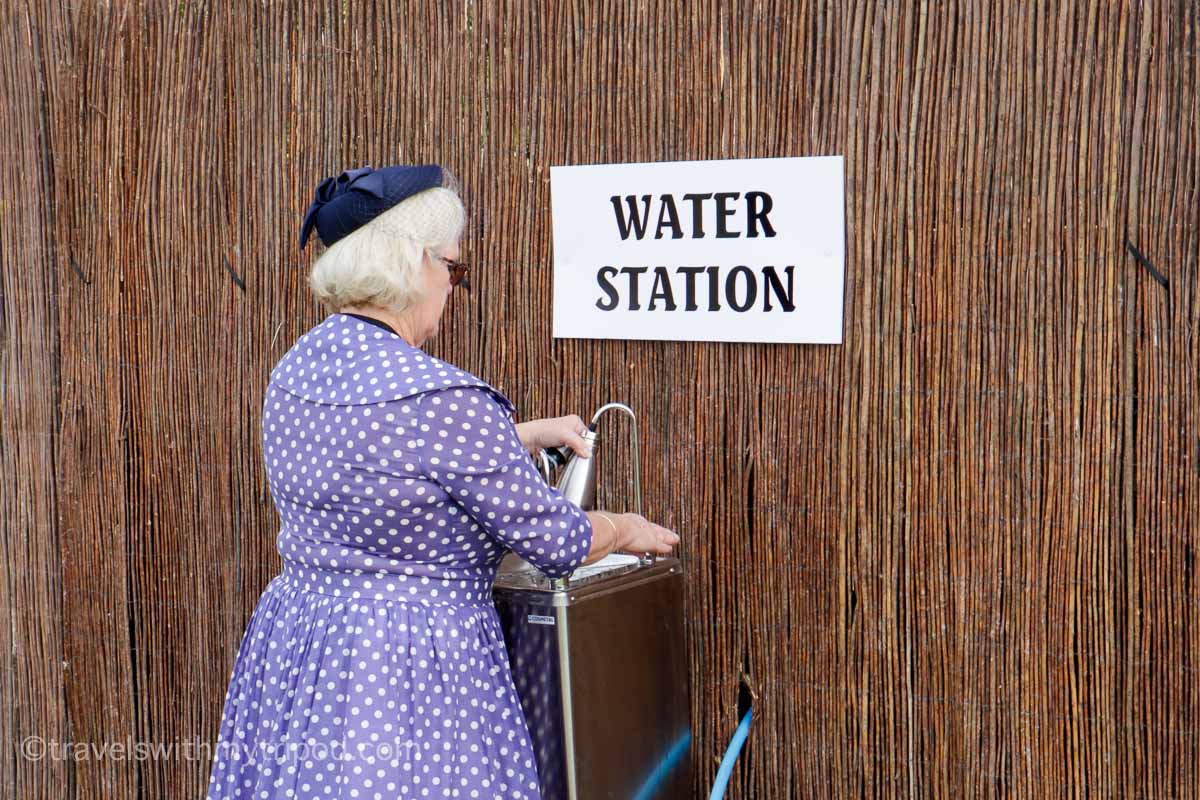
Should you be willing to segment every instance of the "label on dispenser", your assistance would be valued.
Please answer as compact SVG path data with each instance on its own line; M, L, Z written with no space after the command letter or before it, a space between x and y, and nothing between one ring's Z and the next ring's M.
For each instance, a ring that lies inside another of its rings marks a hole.
M528 614L527 619L529 623L534 624L549 625L553 626L556 624L554 616L532 614Z

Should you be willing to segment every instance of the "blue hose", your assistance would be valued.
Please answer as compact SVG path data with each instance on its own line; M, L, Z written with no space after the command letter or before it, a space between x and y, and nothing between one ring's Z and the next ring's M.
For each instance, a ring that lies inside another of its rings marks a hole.
M656 794L665 779L688 752L691 738L690 731L686 731L675 743L635 794L634 800L648 800Z
M746 710L746 712L732 738L719 768L710 796L710 800L719 800L723 798L737 758L748 736L752 720L752 708Z

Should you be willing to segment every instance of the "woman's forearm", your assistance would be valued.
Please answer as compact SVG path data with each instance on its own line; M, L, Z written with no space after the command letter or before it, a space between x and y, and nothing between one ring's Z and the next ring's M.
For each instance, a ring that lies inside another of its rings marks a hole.
M623 545L623 538L620 533L617 521L614 516L605 512L595 511L587 511L587 515L592 525L592 533L591 548L583 563L590 564L595 562L620 549Z
M519 439L526 450L532 452L536 451L537 445L533 443L533 436L535 428L535 423L531 422L524 422L515 424L516 431Z

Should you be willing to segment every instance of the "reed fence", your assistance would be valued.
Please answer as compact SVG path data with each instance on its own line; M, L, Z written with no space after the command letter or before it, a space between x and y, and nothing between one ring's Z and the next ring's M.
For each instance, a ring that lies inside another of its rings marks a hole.
M152 3L6 0L0 19L0 186L0 613L1 796L16 798L202 797L232 659L255 599L277 569L276 524L258 449L260 406L270 367L324 312L308 297L297 229L313 188L323 177L360 164L443 162L461 178L470 219L462 251L474 266L472 294L455 295L444 332L427 348L505 389L525 416L585 412L618 399L640 412L646 509L684 536L696 785L708 786L737 719L738 684L754 691L756 720L729 797L1195 797L1200 791L1200 590L1195 561L1200 500L1197 261L1200 251L1200 6L1193 2L699 2L619 1ZM843 346L555 341L551 339L550 165L831 154L846 156L846 302ZM122 757L77 747L118 742L175 747L162 757ZM609 459L601 500L619 509L629 463ZM68 757L32 757L29 737L76 744Z

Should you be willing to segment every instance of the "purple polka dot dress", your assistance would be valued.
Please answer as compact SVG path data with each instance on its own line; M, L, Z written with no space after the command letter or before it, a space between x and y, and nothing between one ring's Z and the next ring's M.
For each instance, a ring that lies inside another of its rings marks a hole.
M515 433L510 402L486 383L411 346L392 332L344 314L334 314L300 338L272 372L263 407L263 450L270 488L282 523L276 543L284 565L260 597L239 648L225 701L208 790L208 800L455 798L539 799L538 778L528 731L517 696L491 589L499 561L511 549L553 577L569 575L589 553L592 531L586 515L542 480Z

